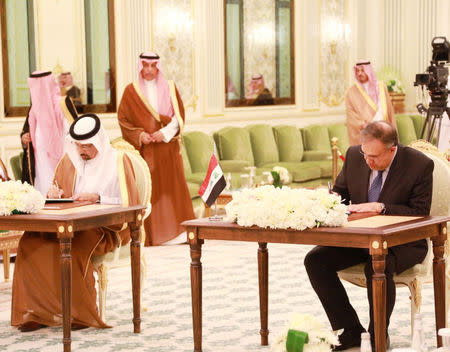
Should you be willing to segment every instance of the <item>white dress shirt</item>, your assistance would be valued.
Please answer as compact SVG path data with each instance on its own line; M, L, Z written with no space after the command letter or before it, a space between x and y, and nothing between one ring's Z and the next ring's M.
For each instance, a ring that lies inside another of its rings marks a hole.
M99 194L101 204L122 204L122 199L120 189L119 181L118 177L112 178L113 181L108 184L108 187L104 187L103 189L99 189L98 185L92 181L99 178L98 165L94 159L90 160L84 161L84 167L82 172L77 172L75 186L74 191L74 195L77 195L81 193L92 193Z
M384 120L383 115L383 113L381 103L381 99L378 99L378 105L377 103L378 108L372 120L372 122L376 121L380 121ZM362 84L362 85L367 94L369 94L368 86L369 86L367 82L365 83Z
M169 124L159 130L163 135L163 140L166 144L174 137L179 130L179 124L177 118L173 115ZM156 81L155 79L150 81L146 80L145 81L146 90L150 105L157 111L159 106L158 103L158 93Z

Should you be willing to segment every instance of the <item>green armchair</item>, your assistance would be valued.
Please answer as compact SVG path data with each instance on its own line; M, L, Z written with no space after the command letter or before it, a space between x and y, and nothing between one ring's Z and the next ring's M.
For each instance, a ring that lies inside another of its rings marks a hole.
M245 128L230 127L226 127L214 133L214 137L220 160L223 161L229 160L230 162L222 165L234 168L237 164L240 167L255 166L250 137L249 133ZM225 173L228 170L224 170Z
M270 165L279 163L279 155L275 139L271 125L260 124L255 125L251 125L246 127L250 137L251 145L251 150L254 158L255 166L260 167L265 167L266 165Z
M183 135L181 147L181 152L183 160L185 175L193 206L196 217L202 217L204 209L203 202L198 193L200 186L206 175L208 168L210 159L214 151L214 141L211 136L199 131L192 131Z
M419 139L420 139L421 131L425 121L424 117L420 115L412 115L402 114L400 115L396 115L396 120L399 139L400 143L407 145ZM433 143L434 145L436 141L434 139Z
M349 144L348 133L346 125L341 123L336 124L328 125L328 132L330 140L335 136L338 140L338 147L341 153L344 155L346 154L348 147L349 149Z
M20 154L13 156L10 160L10 164L12 169L13 175L15 180L21 180L22 174L22 166L23 152L20 153Z
M239 175L250 172L245 168L255 166L255 161L252 149L252 144L249 131L245 128L231 127L226 127L214 133L214 141L215 141L219 157L219 163L223 171L226 175L229 173L231 177L231 186L233 189L241 187L241 176ZM257 176L254 181L257 182L261 182L261 176Z

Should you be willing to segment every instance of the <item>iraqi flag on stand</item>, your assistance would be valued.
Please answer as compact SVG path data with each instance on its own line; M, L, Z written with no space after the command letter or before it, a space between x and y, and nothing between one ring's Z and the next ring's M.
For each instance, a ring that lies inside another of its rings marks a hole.
M207 174L199 190L199 194L203 200L209 207L213 204L220 194L226 187L226 181L223 173L214 154L213 154L210 160Z

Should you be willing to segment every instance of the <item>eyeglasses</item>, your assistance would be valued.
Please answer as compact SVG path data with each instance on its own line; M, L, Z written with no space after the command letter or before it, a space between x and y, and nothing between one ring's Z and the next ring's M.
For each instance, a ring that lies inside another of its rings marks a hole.
M382 155L391 150L392 147L385 149L384 151L377 155L371 155L365 154L362 150L362 149L359 150L360 154L366 159L369 159L374 160L378 158Z

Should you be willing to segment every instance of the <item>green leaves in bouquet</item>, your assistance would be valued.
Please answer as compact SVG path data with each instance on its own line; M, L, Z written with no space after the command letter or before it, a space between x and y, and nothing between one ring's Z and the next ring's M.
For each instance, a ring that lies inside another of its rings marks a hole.
M282 188L282 185L279 173L275 171L271 171L271 173L273 180L273 186L276 188Z
M394 88L393 88L396 84L395 80L390 80L388 85L387 86L389 92L394 92Z
M16 209L15 209L10 213L14 215L26 214L26 212L23 212Z

